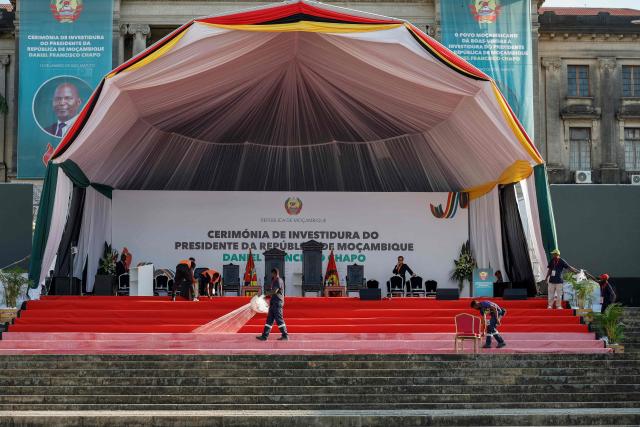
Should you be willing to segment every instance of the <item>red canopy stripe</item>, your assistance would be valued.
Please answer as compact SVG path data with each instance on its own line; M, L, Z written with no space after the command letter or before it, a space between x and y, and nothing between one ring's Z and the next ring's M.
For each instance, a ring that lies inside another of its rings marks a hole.
M335 21L341 21L355 23L379 24L400 23L401 21L389 19L376 19L342 13L328 9L321 8L301 2L297 3L280 5L220 16L211 17L197 20L197 22L201 22L213 24L234 25L245 25L266 23L282 19L293 15L302 14Z
M53 159L61 155L73 142L93 110L104 85L105 79L103 79L94 91L84 107L79 114L77 119L59 144L51 157Z

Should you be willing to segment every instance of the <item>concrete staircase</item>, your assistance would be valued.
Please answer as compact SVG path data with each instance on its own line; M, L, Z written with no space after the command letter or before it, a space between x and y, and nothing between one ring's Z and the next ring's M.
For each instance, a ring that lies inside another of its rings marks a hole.
M226 356L206 355L77 355L3 356L0 360L0 425L177 425L262 426L290 425L319 426L520 425L640 425L640 353L621 354L425 355L245 355Z
M625 325L625 336L624 341L625 351L630 352L640 352L640 307L624 307L623 322Z

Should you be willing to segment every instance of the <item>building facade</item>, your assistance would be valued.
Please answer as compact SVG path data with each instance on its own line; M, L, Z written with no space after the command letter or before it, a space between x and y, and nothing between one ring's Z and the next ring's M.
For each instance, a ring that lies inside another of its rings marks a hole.
M592 181L598 183L628 183L634 173L640 174L640 31L640 12L623 9L540 9L542 1L534 2L531 15L531 30L533 34L534 68L535 141L548 164L551 183L574 183L579 170L590 172ZM113 31L113 65L118 65L157 41L182 24L196 17L219 14L259 6L265 2L194 0L114 0ZM16 55L20 31L18 0L17 10L3 9L0 18L0 93L6 101L6 111L0 106L0 181L11 180L16 175L17 83L18 61ZM337 5L408 20L434 37L439 38L439 9L441 0L403 1L370 1L330 2Z

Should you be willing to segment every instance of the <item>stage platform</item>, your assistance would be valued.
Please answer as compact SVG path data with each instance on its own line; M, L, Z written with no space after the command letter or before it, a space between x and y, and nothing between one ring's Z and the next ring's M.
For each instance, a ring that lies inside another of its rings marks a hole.
M199 302L180 300L173 302L167 297L97 297L51 296L27 303L26 308L2 336L0 354L315 354L370 354L453 353L454 315L463 312L476 313L469 306L469 299L445 301L422 298L396 298L379 301L362 301L357 298L287 298L284 311L291 338L288 342L276 341L279 335L276 325L268 342L256 341L254 336L261 333L266 315L255 315L235 333L195 334L193 330L247 303L248 297L228 297L204 299ZM520 301L493 300L508 310L500 329L508 346L499 350L493 348L482 352L519 353L553 352L558 353L600 353L609 351L570 309L548 311L545 298ZM466 352L472 351L472 343L466 343Z

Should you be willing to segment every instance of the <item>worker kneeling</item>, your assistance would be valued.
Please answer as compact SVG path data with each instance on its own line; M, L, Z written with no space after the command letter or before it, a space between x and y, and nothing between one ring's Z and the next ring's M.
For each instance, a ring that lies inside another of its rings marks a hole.
M213 269L207 269L201 273L199 279L201 284L206 290L209 299L216 294L216 289L219 285L221 281L221 277L220 273Z

